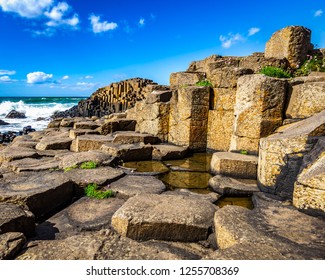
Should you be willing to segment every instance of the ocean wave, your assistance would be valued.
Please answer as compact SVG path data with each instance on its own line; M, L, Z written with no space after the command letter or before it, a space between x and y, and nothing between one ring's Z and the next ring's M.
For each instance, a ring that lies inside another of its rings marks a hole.
M3 118L12 110L15 110L21 112L25 114L27 118L34 118L36 119L40 117L44 118L46 117L50 117L54 112L58 111L62 111L66 110L77 104L75 102L62 104L53 102L51 103L26 104L24 101L21 100L17 102L8 101L4 101L0 103L0 117Z

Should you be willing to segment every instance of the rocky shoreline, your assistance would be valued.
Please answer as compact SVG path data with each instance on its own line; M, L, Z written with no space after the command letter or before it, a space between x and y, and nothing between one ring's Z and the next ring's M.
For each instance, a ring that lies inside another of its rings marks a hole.
M0 259L37 260L110 260L146 259L150 260L267 259L274 260L325 259L325 108L324 103L325 77L322 72L314 72L306 77L283 79L258 74L259 69L267 65L277 67L303 63L311 49L310 30L302 27L289 27L275 33L268 43L265 54L255 54L245 58L212 56L204 60L191 63L188 71L171 74L170 87L161 86L144 79L132 79L111 85L94 93L86 103L79 103L78 111L82 109L83 116L57 118L50 122L47 129L15 137L11 144L0 149ZM252 203L245 207L219 202L234 197L247 199ZM286 42L280 56L273 47L274 42L279 42L279 37ZM198 152L212 152L207 156L198 156Z

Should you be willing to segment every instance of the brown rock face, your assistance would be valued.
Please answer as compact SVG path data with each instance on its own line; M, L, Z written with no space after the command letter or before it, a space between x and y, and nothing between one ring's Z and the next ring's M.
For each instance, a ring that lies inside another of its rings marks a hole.
M196 150L205 150L207 142L207 131L209 106L210 88L206 87L199 87L190 86L178 89L178 94L174 95L171 101L171 111L169 123L169 142L178 145L185 146L189 146L189 148Z
M301 209L315 209L325 211L325 138L323 139L319 139L317 143L313 149L304 158L304 162L294 187L293 200L293 204L297 207Z
M275 129L282 125L282 114L285 101L287 82L286 80L273 78L258 74L240 77L238 80L238 87L236 95L234 130L231 142L230 149L232 151L246 150L258 154L258 145L260 137L265 137L273 133Z
M305 27L299 26L289 26L278 31L273 34L270 40L266 43L265 56L267 58L272 58L272 57L280 59L287 58L291 67L296 69L298 65L298 67L306 60L308 51L311 49L311 42L310 44L311 36L311 31Z
M303 160L304 155L311 151L318 138L323 136L325 133L325 110L322 112L302 121L286 126L277 133L265 138L261 139L260 144L260 148L258 170L258 178L259 186L263 191L275 193L276 194L291 199L295 182L299 173Z

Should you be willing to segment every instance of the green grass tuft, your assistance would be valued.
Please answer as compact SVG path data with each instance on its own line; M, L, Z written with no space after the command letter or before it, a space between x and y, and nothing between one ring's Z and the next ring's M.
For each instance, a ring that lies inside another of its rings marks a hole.
M213 87L212 83L207 80L203 80L198 82L197 81L196 86Z
M248 154L247 150L240 150L240 154L244 155L248 155Z
M325 72L325 65L322 58L316 55L313 56L309 55L308 54L308 59L302 64L303 65L294 72L295 76L306 76L310 74L312 72Z
M88 162L83 162L80 166L81 169L95 169L97 167L97 163L93 161L86 161Z
M85 193L87 197L99 199L103 199L111 197L114 197L114 193L112 190L108 190L104 191L99 190L99 186L97 184L91 183L93 184L88 184L86 188L85 189Z
M271 66L267 66L263 68L262 68L260 72L260 73L270 77L283 78L291 78L292 76L290 72L282 69L280 68L275 67Z

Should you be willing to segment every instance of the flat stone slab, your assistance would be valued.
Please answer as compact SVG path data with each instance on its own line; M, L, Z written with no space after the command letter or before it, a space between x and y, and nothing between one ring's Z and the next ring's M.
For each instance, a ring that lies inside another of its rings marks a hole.
M325 252L325 220L320 217L309 216L300 212L291 206L287 202L275 201L270 198L265 199L261 193L256 196L254 195L256 207L252 210L237 206L225 206L216 212L214 221L217 243L221 251L214 256L217 257L222 256L223 259L236 256L236 254L238 259L248 258L255 259L281 259L281 254L283 259L323 259ZM246 250L250 245L252 252L240 256L240 253ZM266 253L267 248L271 249ZM242 245L247 244L247 246Z
M31 212L24 210L19 206L11 203L0 203L0 234L8 232L23 232L26 236L30 236L34 233L35 227L35 220L33 215Z
M18 176L7 182L2 182L0 185L0 202L9 202L27 207L37 218L41 217L45 215L64 204L71 201L71 200L74 195L74 183L61 172L32 172L30 174L22 176Z
M36 149L39 150L58 150L69 149L72 142L72 139L71 139L67 137L54 136L52 137L46 137L42 138L40 142L36 145Z
M153 145L152 159L157 160L168 160L183 159L188 153L188 148L186 147L171 145L165 144L162 144L158 145Z
M14 149L9 146L9 147L6 148L0 151L0 163L14 161L12 160L17 160L25 158L34 158L38 157L38 154L36 150L34 149L22 147L15 147Z
M150 134L141 133L125 131L118 131L113 134L114 138L112 142L115 144L131 144L138 143L151 144L155 144L159 142L159 138Z
M152 158L152 146L150 145L145 145L141 143L120 145L111 143L112 144L104 144L101 148L101 150L107 153L112 157L116 157L125 162L132 161L137 161L148 160Z
M73 169L69 171L64 173L65 178L73 182L79 186L80 187L84 187L91 183L94 183L98 185L103 186L107 184L117 180L124 176L125 174L122 170L109 167L98 167L100 168L92 169Z
M152 176L136 176L128 175L117 181L112 183L109 188L110 189L117 193L117 197L128 198L136 195L149 194L159 194L165 191L166 187L163 182Z
M119 166L125 173L131 175L152 176L156 176L168 173L170 171L168 167L160 161L149 160L147 161L139 161L129 162L123 163L123 166Z
M179 195L189 197L196 199L206 200L214 204L221 198L221 195L213 192L207 192L197 193L193 192L188 189L176 189L172 191L167 191L161 194L164 195Z
M55 159L47 157L38 159L34 158L27 158L19 160L16 160L3 165L15 172L18 173L26 171L41 171L57 169L59 166L59 161Z
M103 144L106 144L112 142L113 139L111 135L91 135L87 134L85 135L77 136L75 145L76 149L76 152L79 152L93 150L99 150Z
M93 130L101 126L97 123L92 121L81 121L83 122L78 122L74 123L73 129L89 129Z
M217 175L215 176L209 180L209 186L216 192L222 195L230 196L245 195L250 195L254 193L254 192L258 192L260 191L255 180L244 179L238 180L233 178L227 177L221 175Z
M71 129L69 132L69 137L72 139L76 139L77 136L88 134L94 135L98 135L99 133L99 131L88 129Z
M106 121L100 128L100 132L103 136L104 135L110 134L117 131L135 131L136 123L136 121L135 120L123 119L113 119Z
M78 166L84 162L92 161L93 162L97 163L97 165L110 165L112 162L112 157L107 154L103 152L97 151L89 151L85 152L73 153L62 157L60 163L59 162L59 167L63 169L77 165Z
M9 232L4 234L0 234L0 260L12 260L23 246L25 244L26 240L25 236L22 233L18 232Z
M122 206L125 201L120 199L115 198L101 199L94 199L83 197L75 203L70 206L66 211L66 215L71 225L79 230L96 230L109 227L111 223L111 219L114 213Z
M143 244L121 236L111 230L103 230L95 232L86 232L60 240L40 241L32 241L27 244L26 249L15 259L22 260L177 260L184 259L184 252L176 252L170 249L149 244Z
M257 179L257 169L258 157L251 155L244 155L239 153L223 152L218 152L213 154L211 161L211 172L214 174L218 174L233 177L252 179Z
M167 195L159 195L152 194L148 195L135 196L129 199L112 217L112 225L117 232L124 236L137 240L147 240L151 239L188 242L193 241L203 240L207 239L209 230L211 227L215 208L213 204L206 201L183 196Z

